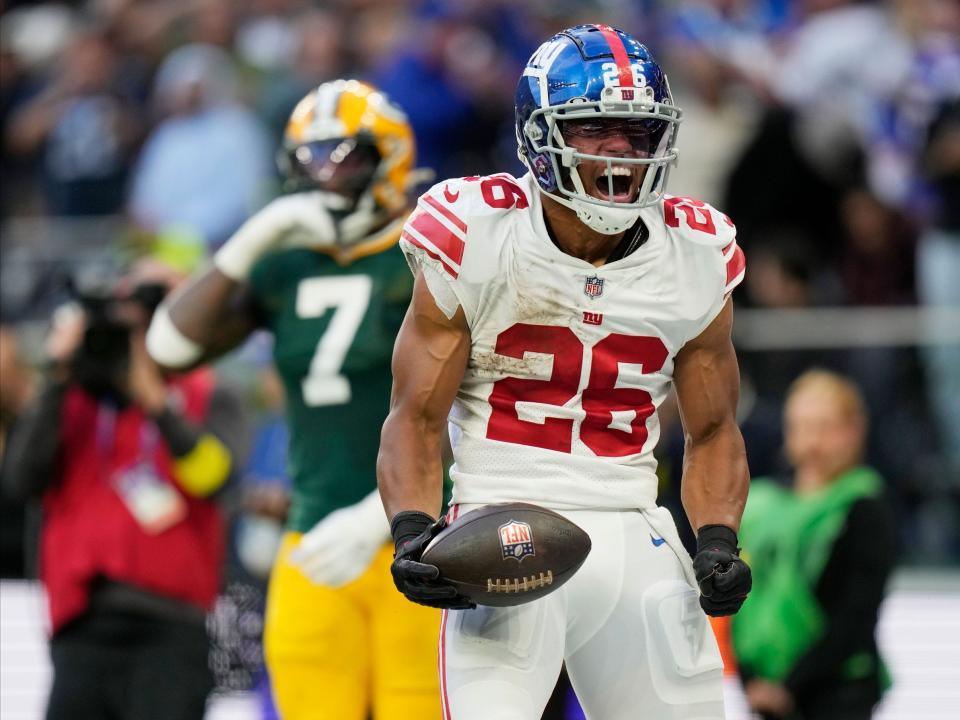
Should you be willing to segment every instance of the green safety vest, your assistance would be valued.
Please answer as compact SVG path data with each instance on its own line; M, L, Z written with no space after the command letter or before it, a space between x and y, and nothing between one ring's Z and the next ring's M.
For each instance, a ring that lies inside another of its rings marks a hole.
M739 536L744 556L753 571L753 589L731 625L733 646L738 660L759 676L772 680L783 680L802 654L820 638L825 629L824 614L815 596L815 588L854 502L862 498L879 496L883 487L882 478L872 469L861 466L849 471L826 487L812 494L799 495L764 477L752 481ZM874 658L866 653L858 653L844 661L843 674L850 679L866 677L876 670L880 672L882 685L890 684L885 668L875 668Z

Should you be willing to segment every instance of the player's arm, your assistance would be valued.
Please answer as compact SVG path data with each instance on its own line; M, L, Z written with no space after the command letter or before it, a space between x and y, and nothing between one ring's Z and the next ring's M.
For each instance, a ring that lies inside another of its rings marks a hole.
M701 604L710 615L732 614L738 610L751 586L750 568L738 557L737 534L749 486L749 474L743 440L736 422L736 408L739 392L739 370L731 338L733 313L731 300L727 301L721 312L699 336L686 344L677 355L674 378L685 435L685 445L681 497L692 527L696 530L698 543L694 566L702 593Z
M248 284L235 281L214 266L176 290L158 309L152 321L147 337L148 350L155 361L168 370L185 370L206 362L236 347L255 329L260 325L259 316Z
M243 341L260 323L249 281L254 267L261 258L284 247L330 245L336 236L333 222L318 192L305 192L277 198L249 219L215 254L213 267L175 292L156 312L147 337L148 350L156 362L169 369L180 370L192 367L228 351Z
M390 412L383 426L377 468L379 488L396 547L395 559L391 569L398 589L412 601L436 607L471 607L470 602L457 595L454 588L439 581L437 567L418 562L423 550L442 525L436 521L441 509L443 472L441 450L448 414L466 368L470 350L470 332L461 307L450 319L437 307L421 271L416 279L412 301L396 341L393 359L394 381Z
M441 456L448 414L466 368L470 350L470 333L462 308L450 319L438 308L421 273L417 275L412 300L395 343L392 367L394 381L389 414L383 426L377 466L379 488L387 515L391 519L400 511L420 511L436 518L441 509L443 470Z

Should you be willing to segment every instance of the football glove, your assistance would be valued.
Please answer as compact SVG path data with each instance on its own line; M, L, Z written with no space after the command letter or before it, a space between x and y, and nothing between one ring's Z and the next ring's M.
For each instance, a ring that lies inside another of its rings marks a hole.
M699 529L697 537L697 551L693 561L694 572L700 591L700 605L707 614L715 617L735 614L743 604L752 586L752 575L749 567L739 556L736 533L730 528L722 525L706 525Z
M335 246L337 233L334 221L328 208L329 195L318 191L297 193L278 197L245 222L214 255L213 261L217 268L228 277L238 282L247 281L254 266L260 258L271 252L298 247L315 248Z
M358 503L336 510L325 517L303 536L299 544L290 554L291 561L315 584L333 587L339 587L356 579L368 569L378 551L389 540L389 529L379 492L375 490Z
M420 562L420 558L432 539L446 527L445 517L436 522L429 514L416 511L403 511L396 514L391 522L391 531L396 549L391 571L396 588L412 602L431 607L449 609L468 609L477 606L471 600L460 594L455 587L439 578L439 571L436 566Z

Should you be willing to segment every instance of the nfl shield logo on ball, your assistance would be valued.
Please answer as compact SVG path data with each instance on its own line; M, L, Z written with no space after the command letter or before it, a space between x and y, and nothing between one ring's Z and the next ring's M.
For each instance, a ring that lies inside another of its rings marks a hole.
M513 520L499 527L499 537L504 559L511 558L521 561L525 557L535 555L531 526L526 523Z
M595 275L586 278L584 289L584 293L591 298L602 296L604 280Z

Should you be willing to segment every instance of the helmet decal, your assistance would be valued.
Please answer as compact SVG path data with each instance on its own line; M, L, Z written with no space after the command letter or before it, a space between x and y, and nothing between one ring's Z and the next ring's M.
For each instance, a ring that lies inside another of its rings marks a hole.
M622 41L613 28L607 25L597 25L599 30L610 47L614 60L613 67L616 71L619 84L624 87L630 87L634 85L633 73L626 50ZM609 68L603 77L608 84L614 84L608 81ZM609 64L605 63L602 67L608 68ZM631 66L635 68L640 66Z

